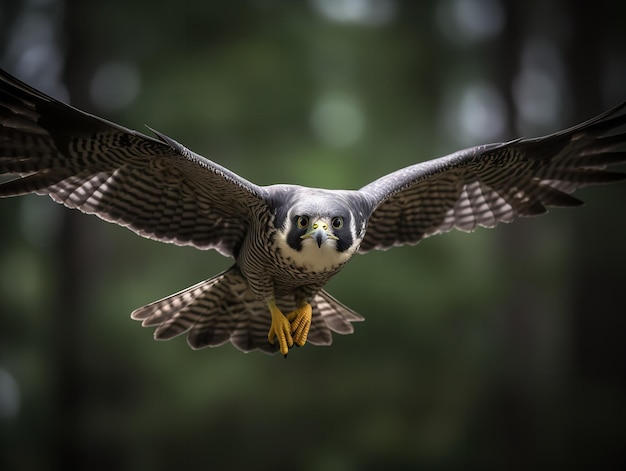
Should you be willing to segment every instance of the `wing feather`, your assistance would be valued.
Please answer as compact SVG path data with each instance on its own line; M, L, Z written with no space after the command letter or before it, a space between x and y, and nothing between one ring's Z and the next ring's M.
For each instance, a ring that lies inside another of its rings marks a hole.
M604 170L608 166L626 162L626 102L597 117L576 126L544 137L477 146L443 157L398 170L371 183L360 190L374 202L366 234L360 248L360 252L407 244L416 244L424 238L456 229L471 231L479 227L493 227L501 222L510 222L519 216L530 216L545 213L550 206L576 206L583 203L569 193L586 185L617 182L625 179L625 174Z
M20 178L0 183L0 196L11 196L29 193L48 195L57 202L129 228L141 236L181 245L191 245L201 249L216 249L225 255L233 256L241 246L252 212L266 210L266 191L213 162L190 151L172 139L155 131L156 139L86 113L55 100L32 88L0 70L0 176L15 175Z

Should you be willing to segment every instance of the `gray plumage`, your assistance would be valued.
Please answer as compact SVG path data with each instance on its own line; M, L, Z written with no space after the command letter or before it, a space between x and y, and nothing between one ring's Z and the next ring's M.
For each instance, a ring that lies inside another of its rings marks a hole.
M576 206L582 202L569 194L581 186L622 181L625 175L604 170L609 165L626 162L626 102L583 124L548 136L480 146L398 170L355 191L314 189L290 185L258 186L157 132L152 138L60 103L0 70L0 175L16 175L20 178L0 183L0 197L34 193L50 196L54 201L129 228L141 236L179 245L190 245L202 250L213 249L236 260L234 265L223 273L131 313L146 326L155 326L155 338L168 339L186 333L191 348L220 345L229 341L244 352L256 349L271 353L280 348L267 340L272 321L268 307L273 301L282 312L292 312L307 302L313 307L308 341L315 345L331 345L331 331L347 335L361 317L323 291L324 284L344 266L354 253L418 243L421 239L456 228L467 231L545 212L548 206Z

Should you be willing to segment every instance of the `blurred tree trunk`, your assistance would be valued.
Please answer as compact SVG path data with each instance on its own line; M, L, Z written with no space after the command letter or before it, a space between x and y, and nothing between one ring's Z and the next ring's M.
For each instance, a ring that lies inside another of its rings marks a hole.
M572 260L573 308L572 316L573 328L573 352L576 378L581 390L575 399L581 413L572 422L570 444L589 451L579 465L596 467L611 463L624 462L623 441L623 423L626 418L623 403L626 387L623 371L626 364L626 344L623 340L626 323L623 306L623 283L616 287L615 280L623 280L626 261L626 250L615 252L614 247L623 246L623 240L616 240L618 232L625 222L623 212L615 214L615 200L624 201L626 194L624 185L600 188L597 192L587 192L585 198L590 207L575 219L576 257ZM586 120L602 111L608 80L608 62L612 53L623 58L623 42L618 40L617 44L609 37L611 25L619 24L617 31L622 27L623 17L616 16L615 11L607 0L593 2L575 2L571 3L572 29L585 32L573 35L567 54L567 74L571 79L572 95L576 98L574 122ZM600 429L590 424L604 423Z
M84 365L81 361L84 354L83 328L85 312L84 298L81 294L89 290L90 278L85 261L89 259L89 250L83 239L82 224L78 218L82 215L71 212L63 212L62 221L58 244L55 248L56 256L54 272L57 277L57 287L52 307L54 323L50 333L53 356L51 360L55 385L53 397L53 417L49 425L53 428L48 435L52 438L50 445L55 469L85 469L90 467L89 461L81 452L80 444L83 440L85 430L82 413L85 409L84 404L85 376Z
M621 297L621 289L616 290L603 282L604 274L614 270L615 266L606 266L605 260L614 260L615 254L609 253L596 243L598 230L605 231L610 229L614 214L604 205L596 204L593 209L594 212L604 214L607 227L597 228L592 224L585 224L583 217L576 221L576 238L579 248L574 267L574 277L577 288L574 315L577 364L582 375L589 376L601 375L603 369L601 364L606 342L613 334L613 340L619 340L614 335L620 330L607 328L607 322L618 321L610 314L615 314L613 306L619 306L623 304L617 297ZM571 78L572 95L576 97L574 121L581 121L597 114L603 102L603 74L597 73L605 67L608 53L606 49L605 24L613 22L605 1L576 3L572 11L572 27L587 32L583 35L574 35L567 56L568 74ZM619 188L606 188L601 190L611 197L625 193ZM602 195L597 195L598 202L605 201Z
M566 55L568 74L571 80L572 94L576 99L573 108L576 122L584 120L598 113L598 104L602 102L600 75L597 71L602 69L602 54L604 37L601 26L605 20L600 1L591 3L579 2L572 9L572 27L586 30L587 34L574 36ZM602 343L602 331L606 326L592 312L602 310L603 288L598 285L599 275L603 270L585 248L585 240L593 241L592 237L585 236L589 232L581 218L576 223L577 245L580 249L573 266L573 281L577 287L576 291L573 315L576 365L579 373L583 376L594 374L595 353ZM598 206L595 211L603 211Z
M89 436L95 425L89 422L89 412L93 407L93 394L89 393L89 379L91 375L87 360L90 340L86 338L87 316L91 315L90 304L100 268L97 255L100 249L97 239L89 229L85 216L77 211L63 211L61 229L55 249L55 273L58 278L53 308L55 321L51 334L54 356L53 367L56 384L53 409L56 416L50 423L54 429L50 434L54 468L61 470L74 469L117 469L114 463L109 463L100 456L94 456L90 449L95 445ZM80 1L66 0L64 4L65 20L65 62L64 79L70 93L71 105L89 110L88 79L88 65L93 61L91 51L96 47L90 42L94 36L86 34L80 26L86 23L77 17Z
M507 360L503 365L506 369L492 397L487 398L491 403L491 415L493 439L504 449L495 455L501 457L500 467L511 469L530 469L537 460L536 425L534 391L527 386L536 373L533 368L531 351L535 347L533 338L535 334L534 317L536 309L541 303L531 281L512 274L519 273L534 248L535 237L530 233L533 229L519 223L514 227L499 227L499 245L496 249L500 267L515 280L516 288L510 292L497 315L501 317L500 325L505 339L503 343ZM506 24L502 35L498 40L491 59L494 64L492 77L506 105L507 113L504 129L507 139L521 135L517 125L517 108L513 93L513 84L520 70L520 59L525 41L530 33L528 17L523 16L528 12L528 2L524 9L519 2L503 2Z

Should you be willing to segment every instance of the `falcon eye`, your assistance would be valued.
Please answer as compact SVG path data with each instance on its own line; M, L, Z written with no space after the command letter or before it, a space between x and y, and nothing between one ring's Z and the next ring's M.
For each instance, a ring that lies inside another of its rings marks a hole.
M333 228L337 229L341 229L343 226L343 218L341 217L334 217L331 222L332 222L332 224Z
M304 229L308 226L309 222L309 217L305 216L299 216L297 219L297 225L299 229Z

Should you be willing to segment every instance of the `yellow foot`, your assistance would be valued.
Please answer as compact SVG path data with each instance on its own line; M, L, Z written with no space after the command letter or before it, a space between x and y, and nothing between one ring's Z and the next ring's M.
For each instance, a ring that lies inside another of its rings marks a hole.
M277 337L278 340L281 354L283 354L286 358L289 348L293 346L293 340L291 331L292 327L289 321L276 305L273 301L267 303L272 317L271 326L268 335L268 341L273 345Z
M307 340L308 334L310 329L312 316L312 308L309 303L305 303L287 315L287 319L291 324L291 332L293 339L298 346L304 346Z

